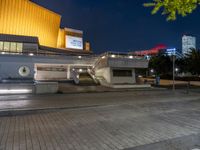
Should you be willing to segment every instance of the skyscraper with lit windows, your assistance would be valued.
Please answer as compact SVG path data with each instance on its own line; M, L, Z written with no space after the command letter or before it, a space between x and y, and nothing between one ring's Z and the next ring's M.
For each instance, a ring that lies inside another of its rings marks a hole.
M182 54L184 54L184 55L190 52L192 48L193 49L196 49L196 37L188 35L183 35L182 40Z

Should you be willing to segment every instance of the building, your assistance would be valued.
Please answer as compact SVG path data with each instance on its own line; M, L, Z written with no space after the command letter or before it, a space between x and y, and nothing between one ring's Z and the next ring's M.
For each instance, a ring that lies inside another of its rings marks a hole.
M15 35L30 37L37 37L38 39L38 43L43 46L47 47L58 48L65 50L84 50L83 43L83 33L82 31L66 28L60 28L61 19L61 15L49 10L34 3L30 0L0 0L0 23L1 21L0 30L0 34L4 34Z
M124 86L128 84L130 89L130 85L136 85L136 70L140 68L148 68L148 61L143 57L135 57L130 54L107 53L100 55L95 55L91 52L90 43L88 42L83 43L83 31L69 28L60 28L61 16L58 14L40 6L28 0L0 0L0 76L0 82L21 82L28 81L36 83L40 81L72 81L78 85L83 79L91 79L96 84L100 84L106 86L119 86L119 84ZM84 73L84 78L81 78Z
M188 35L183 35L182 40L182 54L184 55L190 52L192 48L193 49L196 49L196 37Z
M133 54L141 56L146 56L147 55L151 56L158 55L158 54L164 52L162 51L167 49L167 46L164 44L159 44L157 45L153 48L148 50L144 50L136 51L132 52Z
M148 59L149 59L153 56L157 56L157 55L161 54L169 56L176 55L178 59L179 58L182 58L183 56L181 52L175 48L166 48L168 47L164 44L158 44L158 45L151 49L147 50L136 51L129 53L137 56L143 56L147 58Z

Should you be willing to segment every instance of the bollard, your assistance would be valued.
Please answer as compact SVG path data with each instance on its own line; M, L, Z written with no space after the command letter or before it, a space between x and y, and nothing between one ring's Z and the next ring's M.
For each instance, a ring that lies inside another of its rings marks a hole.
M160 84L160 77L158 76L156 76L156 81L155 79L156 86L159 86Z
M187 86L187 94L189 94L190 88L190 81L188 81Z

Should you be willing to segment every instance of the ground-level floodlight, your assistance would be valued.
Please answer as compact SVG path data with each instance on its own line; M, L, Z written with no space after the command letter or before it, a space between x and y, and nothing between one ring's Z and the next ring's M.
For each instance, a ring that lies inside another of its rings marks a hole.
M34 54L33 53L29 53L29 56L34 56Z

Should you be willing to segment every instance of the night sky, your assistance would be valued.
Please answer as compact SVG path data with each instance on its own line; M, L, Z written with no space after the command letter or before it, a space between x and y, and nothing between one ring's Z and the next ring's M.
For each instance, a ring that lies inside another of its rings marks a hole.
M151 48L158 44L165 44L170 48L175 47L181 50L181 36L184 34L191 34L197 37L197 44L200 40L200 14L198 9L192 14L184 18L180 17L174 22L167 22L166 17L159 14L153 15L150 14L151 8L144 8L142 4L151 0L32 0L35 2L45 7L62 15L62 20L61 27L68 27L83 30L84 32L84 41L90 41L92 48L95 53L101 53L107 51L118 51L123 52L147 49ZM199 47L199 44L196 45Z

